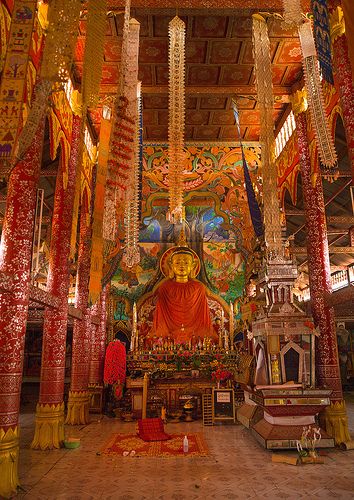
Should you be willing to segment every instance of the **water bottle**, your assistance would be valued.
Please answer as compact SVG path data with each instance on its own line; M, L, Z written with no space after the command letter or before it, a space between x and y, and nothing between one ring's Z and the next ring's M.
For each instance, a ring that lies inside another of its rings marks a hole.
M184 453L188 453L189 445L188 439L186 435L185 434L183 441L183 451Z

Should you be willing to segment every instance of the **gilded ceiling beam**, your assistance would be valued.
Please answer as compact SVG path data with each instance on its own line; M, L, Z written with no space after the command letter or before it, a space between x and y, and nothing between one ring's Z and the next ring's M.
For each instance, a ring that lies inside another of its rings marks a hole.
M211 97L214 95L227 96L235 95L242 96L256 96L257 93L254 85L241 85L237 86L211 86L207 87L203 86L186 86L185 91L186 95L191 95ZM143 85L142 90L143 97L150 94L159 95L168 95L168 86L153 86ZM289 95L291 92L291 86L279 85L275 85L273 88L273 94L278 96L281 95ZM114 93L114 86L108 85L101 85L101 93Z
M182 9L201 9L216 10L220 11L224 9L229 9L258 11L262 10L269 11L283 11L283 0L179 0L178 5L178 14L183 16ZM131 8L154 9L171 9L176 10L176 4L175 0L131 0ZM124 0L108 0L108 9L112 10L116 9L120 10L124 9ZM310 0L302 0L301 4L304 11L308 11L310 8Z
M329 246L329 253L332 254L354 254L354 247L352 246L343 246L339 247ZM307 255L307 248L305 247L293 247L291 251L295 255Z
M257 93L254 85L223 86L215 86L204 87L206 86L186 86L185 91L186 95L190 95L212 97L213 95L228 96L252 96L256 97ZM164 95L168 96L168 86L155 86L142 85L142 92L143 96L150 95ZM291 94L291 86L279 85L275 85L273 88L273 94L277 96L287 96ZM116 84L101 84L100 94L106 96L116 94ZM283 102L288 102L287 100Z

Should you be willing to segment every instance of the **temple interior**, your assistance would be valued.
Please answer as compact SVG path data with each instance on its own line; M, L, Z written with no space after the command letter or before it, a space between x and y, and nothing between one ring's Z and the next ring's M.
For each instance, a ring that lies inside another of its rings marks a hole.
M354 422L354 0L8 0L0 1L0 498L60 499L309 498L354 498Z

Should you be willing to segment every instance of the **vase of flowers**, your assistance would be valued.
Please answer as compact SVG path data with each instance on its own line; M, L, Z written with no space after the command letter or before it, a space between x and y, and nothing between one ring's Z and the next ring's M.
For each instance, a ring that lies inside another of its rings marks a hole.
M222 365L219 365L216 370L211 373L212 380L216 381L217 385L217 388L219 388L228 382L228 381L233 379L233 374Z

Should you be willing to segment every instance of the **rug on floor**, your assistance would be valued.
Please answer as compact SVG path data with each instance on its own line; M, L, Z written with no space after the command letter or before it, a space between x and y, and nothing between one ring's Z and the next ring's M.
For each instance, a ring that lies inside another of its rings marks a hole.
M161 457L165 458L172 457L204 457L209 455L208 448L201 433L193 433L187 434L189 445L188 453L183 453L183 439L186 434L171 434L171 439L167 441L159 441L147 442L142 440L135 434L126 434L114 433L103 449L102 453L110 455L130 456L141 457Z

